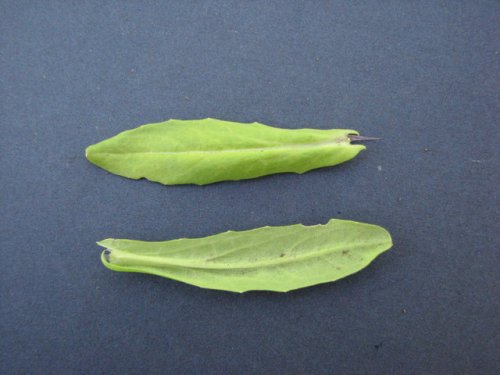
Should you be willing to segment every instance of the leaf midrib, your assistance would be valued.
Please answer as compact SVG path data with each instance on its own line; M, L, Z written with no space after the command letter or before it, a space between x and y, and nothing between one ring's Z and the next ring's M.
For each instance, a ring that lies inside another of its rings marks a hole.
M350 252L354 252L364 248L372 249L384 245L383 241L375 243L368 243L357 246L355 248L344 245L337 250L332 250L329 248L323 251L313 252L300 256L291 257L289 256L274 258L260 262L256 261L250 261L246 263L236 263L231 264L225 263L216 263L212 264L203 262L189 262L189 260L180 260L161 256L142 255L132 254L114 249L108 249L111 253L116 252L120 253L119 258L128 260L124 265L122 262L109 262L123 267L127 267L126 263L131 262L142 266L167 267L177 267L201 269L226 270L273 267L288 263L298 262L313 258L320 258L326 255L337 252L343 252L347 247Z
M331 140L319 142L314 142L298 144L292 144L279 146L259 147L250 148L228 149L200 150L190 150L168 151L132 151L120 152L115 150L111 151L91 151L95 154L104 154L125 155L129 154L152 155L168 155L192 153L195 154L207 154L224 152L228 152L232 153L237 152L252 152L267 151L293 149L303 149L338 145L351 146L350 141L346 138L339 138L341 137Z

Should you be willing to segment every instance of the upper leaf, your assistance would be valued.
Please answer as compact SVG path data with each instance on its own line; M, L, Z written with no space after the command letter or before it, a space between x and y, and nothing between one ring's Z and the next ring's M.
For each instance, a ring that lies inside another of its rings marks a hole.
M207 118L200 120L170 120L160 123L145 125L122 133L87 148L86 155L89 161L113 173L135 179L144 178L165 184L195 184L202 185L225 180L236 180L253 178L275 173L291 172L300 173L316 168L338 164L353 158L366 147L358 144L350 144L349 134L358 134L355 130L336 129L332 130L300 129L296 130L275 128L258 123L245 124Z

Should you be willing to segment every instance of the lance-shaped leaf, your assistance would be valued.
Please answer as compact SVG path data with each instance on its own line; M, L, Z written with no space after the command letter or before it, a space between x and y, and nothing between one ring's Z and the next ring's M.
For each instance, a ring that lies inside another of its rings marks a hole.
M87 148L86 155L90 162L113 173L134 179L143 178L169 185L174 184L195 184L202 185L225 180L242 180L277 173L289 172L302 173L316 168L335 165L346 161L356 156L365 146L358 144L352 144L349 135L359 135L355 130L281 129L257 123L238 123L207 118L200 120L170 120L160 123L145 125L122 133Z
M101 255L102 263L110 269L116 271L149 273L181 281L205 288L241 292L252 290L287 291L339 279L363 269L377 256L392 246L392 241L388 232L379 226L350 221L333 219L324 225L305 226L301 224L277 227L264 227L246 231L230 231L203 238L190 239L186 238L162 242L147 242L123 239L107 239L97 243L106 248Z

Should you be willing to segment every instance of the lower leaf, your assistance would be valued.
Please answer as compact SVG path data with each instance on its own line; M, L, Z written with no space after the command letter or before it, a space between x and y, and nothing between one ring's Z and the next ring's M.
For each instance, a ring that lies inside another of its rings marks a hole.
M97 243L105 249L101 256L102 263L111 270L126 272L139 272L157 275L205 288L239 292L254 290L263 290L283 292L337 280L363 269L377 256L392 246L391 236L384 228L374 225L345 220L331 219L327 224L307 226L300 224L272 227L265 227L244 231L230 231L202 238L186 239L186 238L160 242L150 242L122 239L107 239Z

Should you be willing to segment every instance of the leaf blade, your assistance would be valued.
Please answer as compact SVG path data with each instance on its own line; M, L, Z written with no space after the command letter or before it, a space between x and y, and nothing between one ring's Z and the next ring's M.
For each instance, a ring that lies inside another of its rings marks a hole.
M380 254L392 247L392 240L389 233L379 226L344 220L331 219L326 225L304 226L300 224L278 227L264 227L246 231L234 232L230 231L203 238L173 240L160 242L108 239L97 243L107 249L102 253L101 259L106 267L115 271L148 273L173 279L204 288L241 292L253 290L287 291L322 283L334 281L361 270Z
M366 147L358 144L351 144L349 136L358 132L346 129L321 130L315 129L281 129L257 123L247 124L211 119L199 120L169 120L161 123L144 125L124 132L86 148L86 157L90 162L112 173L134 179L145 178L168 185L175 184L195 184L202 185L227 180L237 180L253 178L276 173L303 173L312 169L339 164L353 158Z

